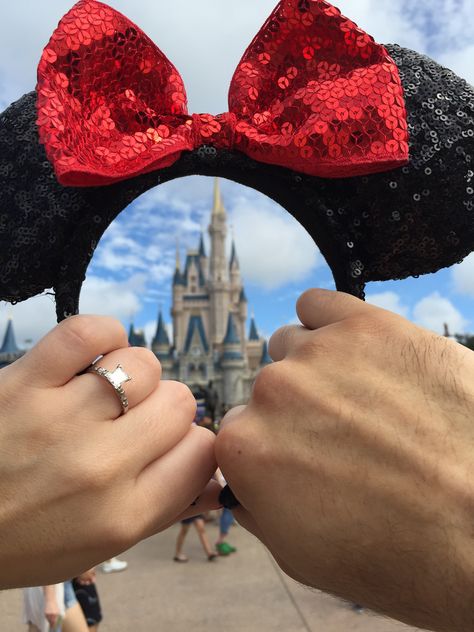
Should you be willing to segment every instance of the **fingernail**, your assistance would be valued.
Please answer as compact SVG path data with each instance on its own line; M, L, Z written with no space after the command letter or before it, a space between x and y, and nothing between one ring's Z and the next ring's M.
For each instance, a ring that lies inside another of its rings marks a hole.
M232 509L239 506L240 504L239 502L228 485L226 485L220 493L219 497L219 501L224 507L228 509Z

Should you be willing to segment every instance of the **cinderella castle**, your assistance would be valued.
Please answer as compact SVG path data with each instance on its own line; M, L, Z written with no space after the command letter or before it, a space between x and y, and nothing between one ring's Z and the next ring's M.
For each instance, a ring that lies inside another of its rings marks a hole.
M220 404L230 406L245 402L250 395L252 384L259 369L270 362L266 341L259 337L254 318L250 321L249 332L247 337L248 305L242 280L237 251L233 241L229 260L226 255L227 227L227 215L220 192L217 178L214 187L214 200L209 228L210 244L210 254L206 253L202 234L198 248L187 252L185 264L181 265L178 249L172 291L172 312L173 336L171 341L160 311L155 335L152 342L152 349L162 364L163 378L183 381L194 391L204 388L211 382L219 397ZM144 336L130 327L130 341L132 345L146 346Z
M212 387L217 393L221 406L232 406L245 402L249 398L252 385L259 368L271 362L266 341L259 336L254 318L251 318L247 337L248 305L242 280L235 242L232 243L230 259L226 257L227 229L227 216L220 191L217 178L214 187L214 200L209 228L210 252L207 256L202 233L198 248L187 252L185 264L181 265L178 249L172 289L172 313L173 335L171 341L162 314L160 310L155 336L152 341L152 349L161 362L163 379L172 379L184 382L195 392L204 389L212 381ZM10 318L0 349L0 368L11 363L23 355L24 351L17 346L12 322ZM147 346L143 333L137 331L130 325L129 340L132 346Z

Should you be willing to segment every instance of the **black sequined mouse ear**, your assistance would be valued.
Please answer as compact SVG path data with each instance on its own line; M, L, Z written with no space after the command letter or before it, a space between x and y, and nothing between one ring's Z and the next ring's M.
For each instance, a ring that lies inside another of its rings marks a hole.
M95 248L107 227L123 209L145 191L161 183L183 176L202 175L225 177L260 191L287 209L311 234L332 269L338 289L362 297L367 281L395 279L432 272L461 260L474 249L474 230L473 223L474 89L453 73L420 54L395 46L387 46L398 67L405 92L410 136L410 163L404 167L384 173L336 180L318 178L254 161L240 153L207 146L186 153L171 167L109 186L90 188L68 188L60 185L38 139L36 123L36 93L30 93L8 108L0 117L0 299L12 302L25 300L49 288L55 290L58 320L78 311L80 289Z

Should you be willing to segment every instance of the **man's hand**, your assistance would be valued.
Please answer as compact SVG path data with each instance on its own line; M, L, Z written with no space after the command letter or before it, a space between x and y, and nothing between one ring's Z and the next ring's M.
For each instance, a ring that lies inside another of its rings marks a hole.
M284 327L272 337L269 350L275 362L260 372L248 407L231 411L216 444L218 464L241 506L234 510L238 520L265 543L285 571L301 582L364 605L414 625L441 631L474 630L474 354L456 343L421 329L398 316L341 293L313 290L302 295L296 308L303 327Z
M176 382L160 381L162 367L149 350L128 347L127 335L121 324L110 318L77 316L59 325L24 357L0 372L0 588L50 584L72 577L128 548L140 540L165 528L176 519L218 507L219 485L215 482L208 484L216 468L213 433L191 425L195 414L195 402L188 388ZM120 363L133 379L124 386L130 405L129 411L121 417L122 406L112 386L96 373L80 374L99 354L103 354L100 365L112 371ZM199 495L199 502L190 506Z

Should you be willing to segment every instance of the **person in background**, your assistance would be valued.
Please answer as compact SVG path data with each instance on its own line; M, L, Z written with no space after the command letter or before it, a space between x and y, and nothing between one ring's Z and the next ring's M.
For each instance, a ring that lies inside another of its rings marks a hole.
M213 551L208 539L203 514L193 517L181 520L181 526L176 543L176 552L174 558L173 558L175 562L182 563L188 562L188 557L183 554L183 547L185 539L189 531L190 526L194 524L203 548L207 556L208 561L213 562L217 557L217 553Z
M128 562L127 562L116 557L112 557L101 564L101 568L102 572L107 574L109 573L120 572L126 570L128 566Z
M75 596L71 581L58 584L39 587L23 588L23 620L28 626L28 632L88 632L88 627L80 606Z
M216 413L218 406L219 398L218 393L216 389L213 385L213 381L209 381L207 387L205 387L204 392L205 398L206 416L210 417L211 421L211 425L213 428L216 420Z
M95 568L93 568L74 579L72 583L76 597L82 610L90 632L97 632L99 625L103 618L100 601L95 582L96 578Z

